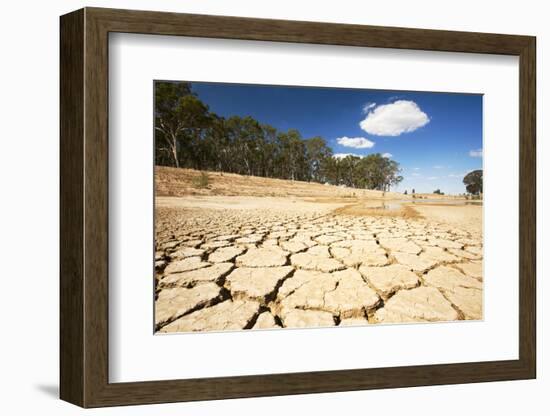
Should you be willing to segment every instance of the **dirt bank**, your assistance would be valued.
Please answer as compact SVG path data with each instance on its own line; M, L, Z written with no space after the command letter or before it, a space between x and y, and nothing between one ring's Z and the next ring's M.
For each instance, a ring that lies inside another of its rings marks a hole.
M376 199L407 199L408 197L398 193L359 189L310 182L296 181L214 172L205 172L208 178L206 181L200 182L201 171L189 169L180 169L168 167L155 166L155 196L187 196L192 195L215 196L230 196L287 197L292 196L306 198L343 198L366 197Z

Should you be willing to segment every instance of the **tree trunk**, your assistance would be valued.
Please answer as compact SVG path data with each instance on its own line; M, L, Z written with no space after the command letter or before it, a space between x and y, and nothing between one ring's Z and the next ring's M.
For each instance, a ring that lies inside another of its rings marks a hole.
M173 159L174 157L174 163L176 168L180 168L179 163L177 152L177 145L174 143L171 147L172 153Z
M175 147L174 147L172 151L173 156L175 164L175 167L177 168L181 167L179 165L179 161L177 155L177 151Z
M180 168L179 163L177 152L177 138L173 135L172 134L170 146L171 147L172 155L174 159L174 163L176 168Z

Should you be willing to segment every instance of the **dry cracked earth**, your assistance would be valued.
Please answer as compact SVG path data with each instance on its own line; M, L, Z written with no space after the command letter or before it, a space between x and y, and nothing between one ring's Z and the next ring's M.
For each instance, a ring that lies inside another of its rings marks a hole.
M157 212L155 265L156 269L155 310L156 330L162 333L174 332L341 326L370 324L475 320L482 319L482 235L451 226L424 220L389 217L335 215L327 211L311 212L274 211L267 209L248 210L178 209L158 208Z

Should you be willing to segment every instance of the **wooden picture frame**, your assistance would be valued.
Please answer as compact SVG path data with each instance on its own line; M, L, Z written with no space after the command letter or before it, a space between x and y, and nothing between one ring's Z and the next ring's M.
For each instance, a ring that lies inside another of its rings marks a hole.
M536 377L536 144L535 37L522 36L274 20L91 8L86 8L62 16L60 23L61 104L60 231L60 395L62 399L83 407L92 407L345 391L386 388L528 379ZM520 147L519 216L519 359L515 360L348 370L124 383L110 383L108 377L108 134L108 35L115 32L268 41L510 55L518 56L520 69L519 92Z

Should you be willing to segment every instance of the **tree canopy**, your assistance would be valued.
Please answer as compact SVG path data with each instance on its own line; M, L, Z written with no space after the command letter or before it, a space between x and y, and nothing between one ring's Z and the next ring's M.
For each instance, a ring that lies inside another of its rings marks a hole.
M260 122L249 116L245 117L235 116L224 118L214 113L193 92L188 82L155 82L155 161L157 165L189 168L294 180L310 181L386 191L403 180L398 163L377 153L361 157L350 155L343 158L334 157L332 150L323 137L303 138L298 130L279 131L274 127Z
M464 177L463 182L466 187L467 192L473 195L478 195L483 192L483 170L475 170L470 172Z

